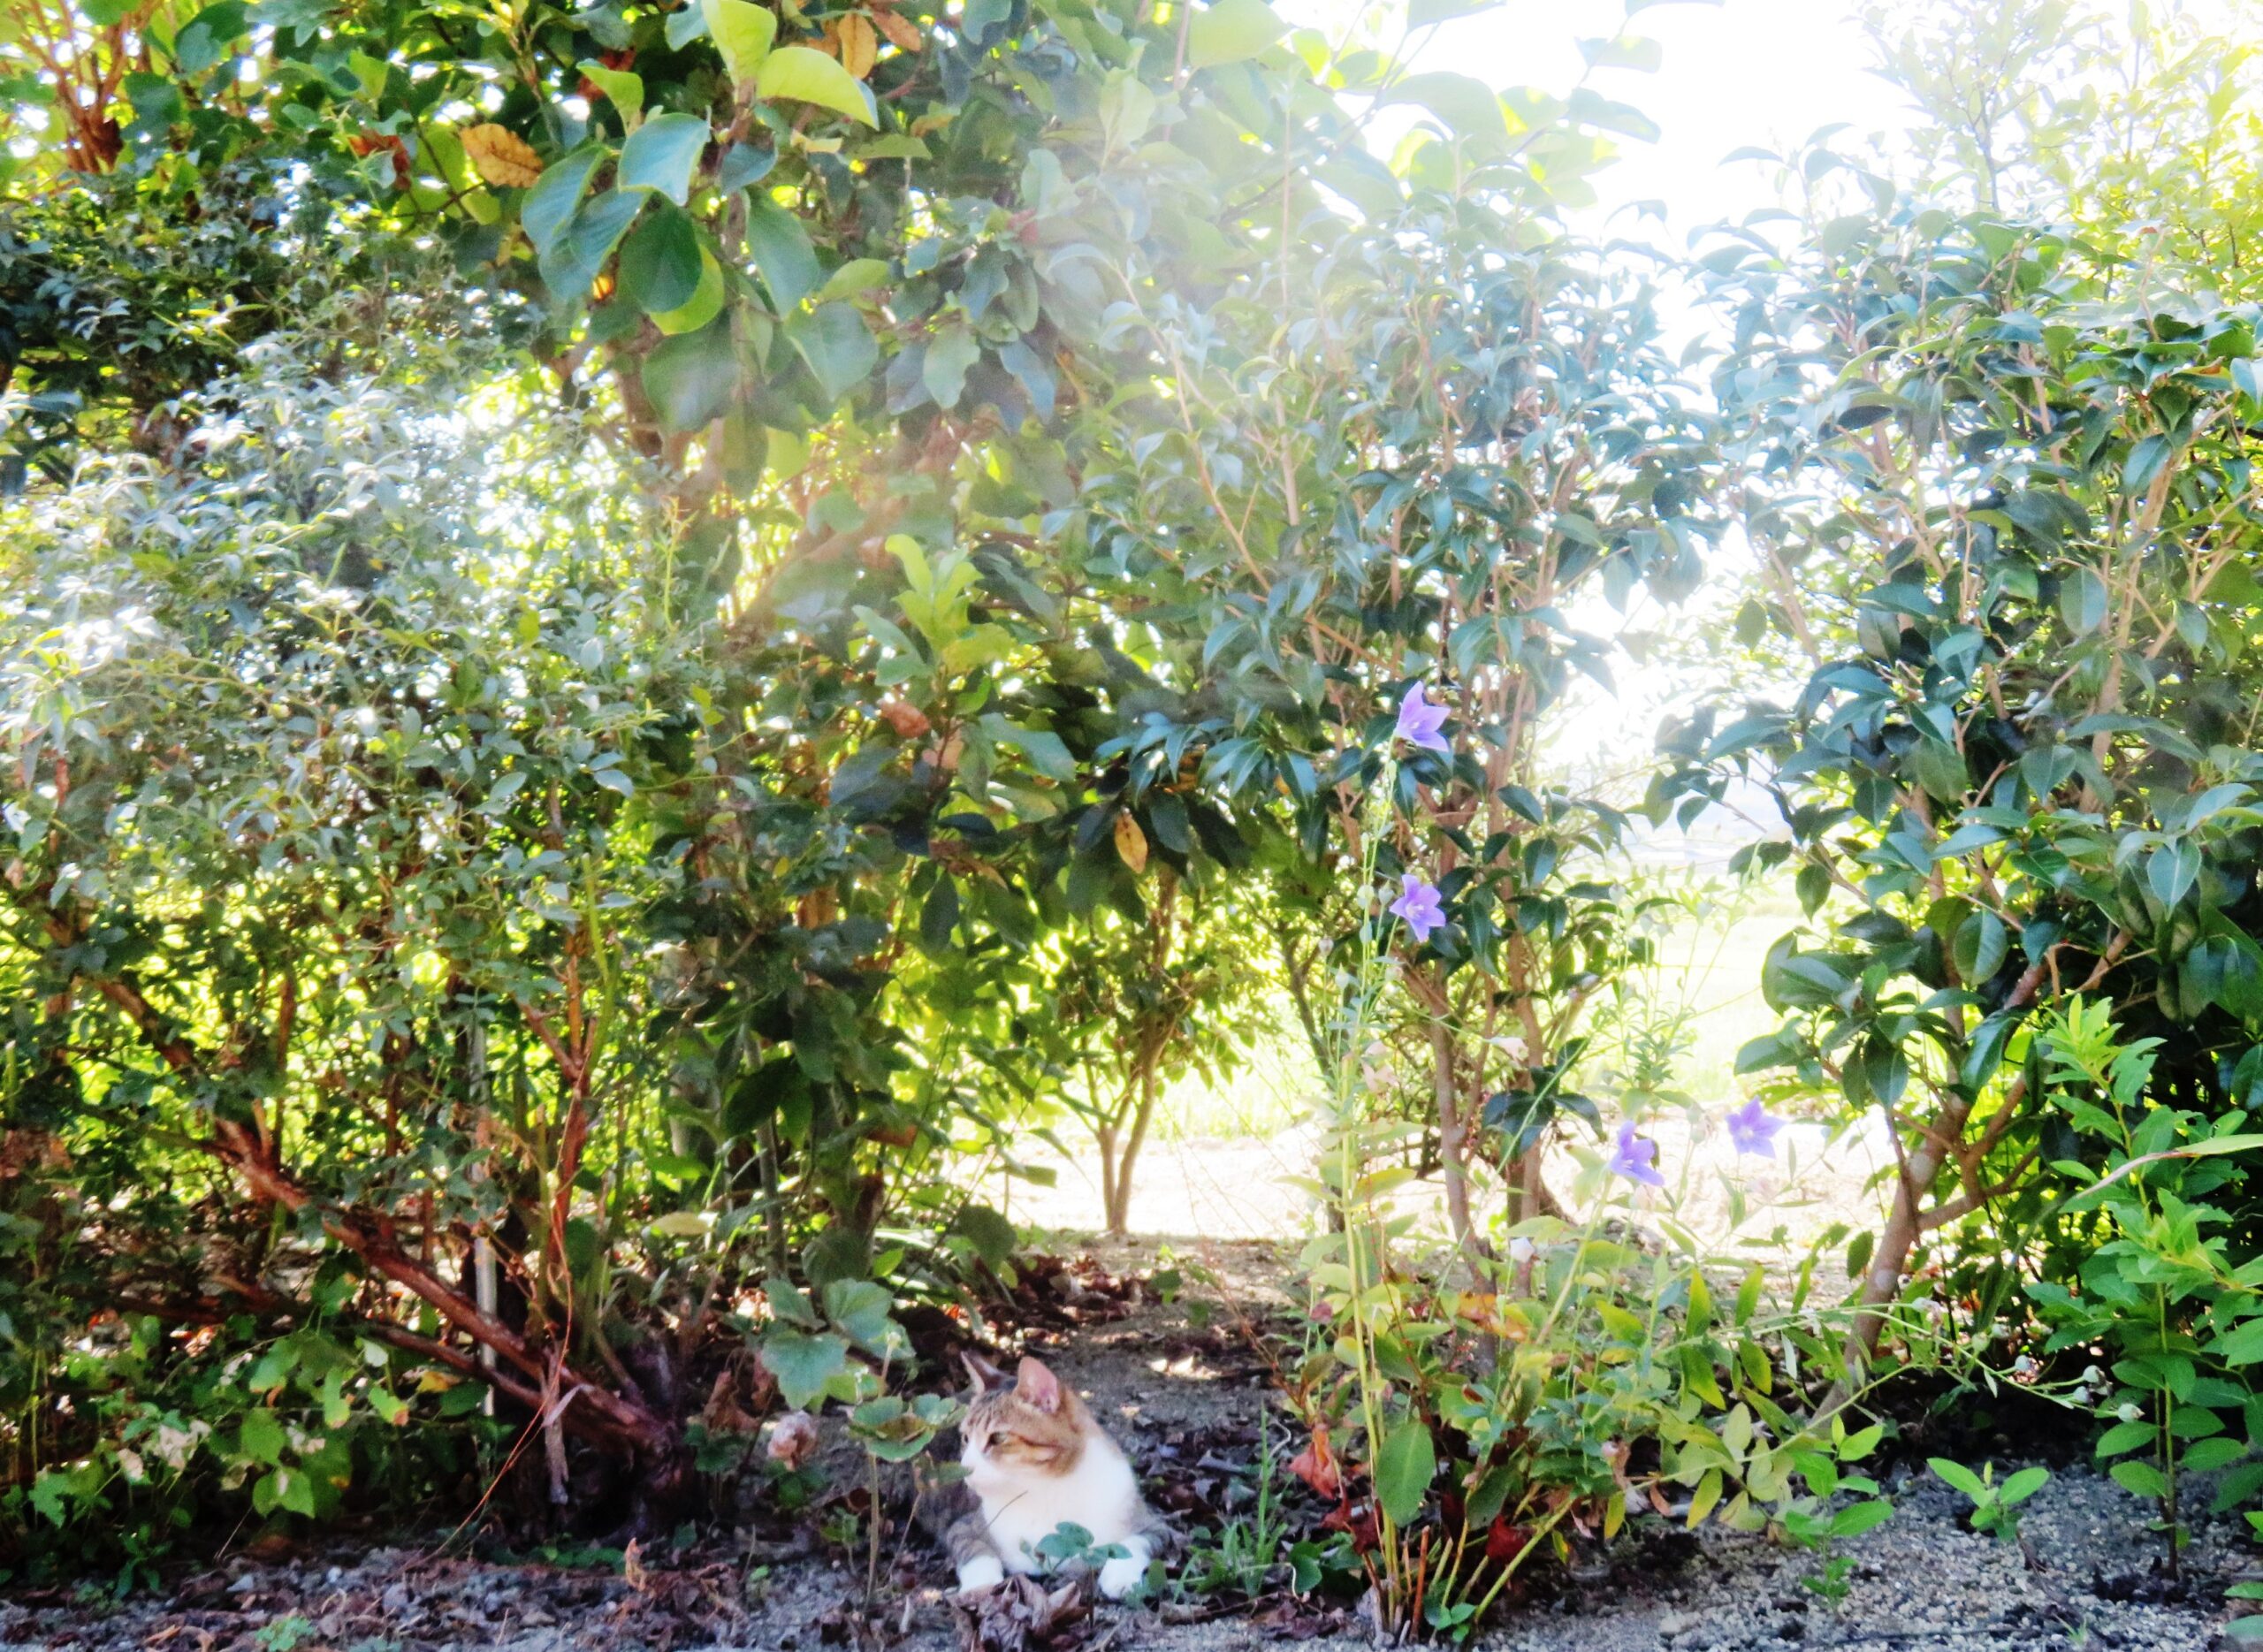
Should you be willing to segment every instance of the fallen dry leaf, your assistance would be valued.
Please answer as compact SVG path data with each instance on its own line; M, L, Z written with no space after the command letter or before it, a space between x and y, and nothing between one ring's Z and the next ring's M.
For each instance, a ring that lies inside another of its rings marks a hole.
M1038 1580L1015 1574L987 1589L952 1597L951 1603L963 1652L1064 1652L1082 1641L1081 1627L1090 1617L1087 1580L1074 1578L1050 1590Z
M1334 1500L1339 1497L1341 1490L1340 1471L1333 1454L1328 1430L1323 1427L1314 1427L1307 1448L1292 1459L1289 1470L1323 1499Z

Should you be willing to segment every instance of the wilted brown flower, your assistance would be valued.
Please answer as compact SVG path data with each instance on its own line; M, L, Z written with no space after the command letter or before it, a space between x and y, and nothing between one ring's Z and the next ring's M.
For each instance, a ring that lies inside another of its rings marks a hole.
M813 1459L820 1444L817 1420L807 1412L795 1411L780 1419L772 1430L766 1450L770 1459L789 1470L799 1469Z

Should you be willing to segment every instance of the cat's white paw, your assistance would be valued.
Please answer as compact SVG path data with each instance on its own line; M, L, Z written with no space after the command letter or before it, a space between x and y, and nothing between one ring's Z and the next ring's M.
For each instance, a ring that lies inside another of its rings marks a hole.
M996 1586L1002 1582L1005 1574L1002 1561L996 1556L982 1555L961 1562L957 1568L958 1591L962 1594L971 1594Z
M1115 1558L1103 1563L1099 1574L1099 1587L1109 1600L1121 1600L1140 1586L1147 1573L1147 1558L1143 1556Z

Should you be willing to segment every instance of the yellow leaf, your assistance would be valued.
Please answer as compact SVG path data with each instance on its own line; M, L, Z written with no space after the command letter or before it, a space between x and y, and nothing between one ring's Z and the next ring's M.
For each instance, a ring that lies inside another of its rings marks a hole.
M921 50L924 43L923 39L917 28L908 20L890 11L881 10L872 13L872 22L888 40L900 50L909 53L916 53Z
M1719 1501L1723 1488L1723 1477L1718 1468L1708 1469L1693 1495L1687 1519L1687 1526L1692 1530L1700 1526Z
M1114 834L1116 849L1122 861L1136 873L1144 871L1148 859L1148 845L1144 834L1134 818L1127 812L1118 814L1114 822Z
M851 14L839 19L838 43L841 60L850 74L860 80L867 79L872 67L877 49L877 38L872 22L861 14Z
M530 187L542 174L540 157L525 141L499 124L485 123L465 129L461 135L461 145L475 171L486 184L499 187Z

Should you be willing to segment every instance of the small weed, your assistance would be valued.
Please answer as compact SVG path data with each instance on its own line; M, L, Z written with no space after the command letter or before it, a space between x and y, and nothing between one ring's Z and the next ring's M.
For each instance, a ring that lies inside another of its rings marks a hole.
M2000 1484L1993 1480L1993 1464L1985 1465L1979 1474L1948 1458L1932 1458L1928 1464L1936 1476L1967 1497L1972 1505L1970 1519L1972 1529L2008 1541L2018 1540L2018 1505L2031 1497L2050 1481L2050 1470L2034 1465L2013 1473Z
M1851 1590L1850 1576L1855 1564L1852 1557L1836 1553L1827 1553L1815 1573L1800 1580L1802 1586L1834 1608L1843 1604Z
M305 1616L295 1613L268 1621L255 1634L255 1643L260 1652L292 1652L313 1637L316 1632L314 1624Z
M1214 1537L1194 1543L1181 1572L1182 1586L1189 1594L1203 1595L1227 1592L1253 1596L1263 1591L1280 1559L1289 1524L1280 1507L1278 1462L1270 1429L1261 1424L1261 1452L1257 1466L1254 1504L1249 1514L1224 1521Z

